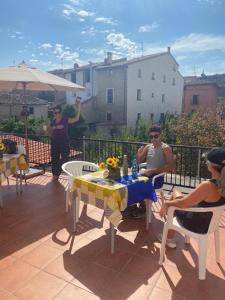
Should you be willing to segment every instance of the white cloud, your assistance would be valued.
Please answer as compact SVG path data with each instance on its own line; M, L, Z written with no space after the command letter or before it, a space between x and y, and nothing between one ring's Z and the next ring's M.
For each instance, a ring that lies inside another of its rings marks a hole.
M80 21L82 22L84 18L90 17L94 15L94 12L89 11L85 10L80 10L79 8L79 10L75 7L69 4L64 4L64 8L62 12L63 16L70 19L71 16L76 16L80 17Z
M173 50L178 53L199 52L204 52L208 51L219 50L224 51L225 49L225 36L220 36L205 34L192 33L187 36L184 36L178 39L173 43L171 45L172 50Z
M221 2L219 1L221 0L198 0L196 1L202 4L208 4L213 6L214 5Z
M82 18L93 16L95 14L93 12L84 10L81 10L75 13Z
M52 45L49 43L45 43L41 44L39 48L44 49L48 49L52 48Z
M36 59L29 59L29 62L34 63L38 63L40 61Z
M172 42L170 42L166 44L144 44L144 50L145 54L154 53L164 52L167 51L167 46L171 45L171 51L175 54L181 56L193 53L205 53L209 51L219 51L224 52L225 50L225 35L220 35L222 36L217 35L203 34L195 33L191 33L190 35L184 36L181 37Z
M95 17L95 22L97 22L107 24L116 25L116 23L111 19L113 18L101 17L97 17L96 19Z
M109 44L116 48L114 49L130 52L135 51L137 50L137 46L135 42L133 42L129 39L125 37L122 33L109 33L111 34L107 35L106 40L108 44Z
M24 38L24 37L20 31L14 31L16 32L9 33L8 36L9 37L13 39L18 39L23 40Z
M63 46L65 45L57 43L54 48L53 52L56 56L58 59L62 59L68 61L73 61L77 59L78 57L79 59L79 53L77 52L73 52L65 48L68 48Z
M96 27L92 26L88 26L90 27L84 27L82 31L81 32L82 35L89 35L93 36L97 34L97 33L101 33L108 34L114 32L114 29L109 29L111 30L106 29L100 30L102 29L96 29Z
M70 2L74 5L78 5L76 6L83 5L81 4L85 1L79 0L69 0L69 2Z
M138 31L141 32L145 33L146 32L151 32L155 30L155 29L159 27L159 24L156 22L154 22L150 25L146 25L140 26Z

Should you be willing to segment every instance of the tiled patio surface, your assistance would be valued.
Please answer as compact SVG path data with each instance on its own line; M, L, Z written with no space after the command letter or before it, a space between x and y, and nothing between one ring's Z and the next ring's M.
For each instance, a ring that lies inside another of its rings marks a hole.
M160 244L156 240L157 234L162 231L163 224L158 215L160 204L154 205L154 216L149 232L145 231L145 219L138 220L130 219L122 221L118 229L116 240L115 254L110 256L110 242L108 232L108 221L103 218L103 212L93 206L81 207L81 216L77 233L73 235L71 229L71 214L65 213L65 194L64 190L65 178L61 178L59 183L52 183L50 173L28 180L27 185L23 185L23 195L16 196L14 179L10 179L10 186L4 183L2 190L5 201L4 206L0 211L0 300L15 299L54 299L58 300L75 299L142 299L165 299L225 299L225 214L221 223L221 266L215 263L213 236L209 242L207 264L207 279L202 282L197 279L197 244L192 241L189 247L185 247L183 237L177 235L178 245L176 250L166 249L167 258L162 268L158 264Z

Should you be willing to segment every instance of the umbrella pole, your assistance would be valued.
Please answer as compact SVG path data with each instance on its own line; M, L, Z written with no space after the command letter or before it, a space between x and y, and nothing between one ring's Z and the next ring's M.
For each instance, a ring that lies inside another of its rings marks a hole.
M25 127L25 147L26 151L27 161L29 164L29 151L28 136L28 113L27 106L27 102L25 99L25 119L24 123ZM27 83L23 82L23 90L24 100L25 98L26 88L26 84Z

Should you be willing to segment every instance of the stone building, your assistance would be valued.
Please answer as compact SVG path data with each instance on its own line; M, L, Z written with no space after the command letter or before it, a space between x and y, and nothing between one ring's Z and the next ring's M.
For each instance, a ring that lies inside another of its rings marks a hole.
M182 108L183 84L183 78L178 69L178 64L170 52L169 46L166 52L148 55L128 60L126 58L115 60L112 59L112 53L108 52L104 62L98 63L91 63L82 67L75 65L73 69L51 71L53 73L62 76L84 86L85 90L78 93L82 98L82 112L90 126L101 131L107 131L115 126L120 127L135 127L137 120L141 118L147 120L156 122L167 113L180 113ZM67 102L70 103L74 98L74 94L66 94Z
M18 94L9 94L1 93L0 96L0 120L1 120L13 117L17 119L21 119L21 113L26 102L27 104L27 108L30 116L34 117L35 118L41 118L39 117L47 118L48 114L48 105L46 101L30 96L24 96L27 98L25 98Z

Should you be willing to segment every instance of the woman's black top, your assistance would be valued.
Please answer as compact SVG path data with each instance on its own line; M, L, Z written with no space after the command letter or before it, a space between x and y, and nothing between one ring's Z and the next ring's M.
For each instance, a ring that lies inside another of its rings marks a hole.
M185 228L193 232L198 233L203 233L203 234L208 232L209 225L212 217L212 212L198 212L180 211L176 211L176 217L179 224ZM215 207L223 205L225 205L225 198L221 197L218 201L214 202L210 202L202 201L195 206L193 207L200 207L204 208L211 207ZM210 181L216 185L216 180L212 179Z

